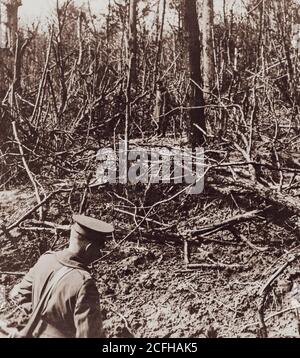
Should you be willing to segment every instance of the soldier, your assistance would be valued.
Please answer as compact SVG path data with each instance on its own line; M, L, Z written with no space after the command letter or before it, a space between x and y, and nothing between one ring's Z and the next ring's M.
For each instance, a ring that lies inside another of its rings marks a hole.
M52 287L39 315L35 320L34 327L31 335L35 338L103 338L102 324L99 301L99 295L94 281L88 271L88 265L97 260L100 256L106 240L111 238L114 230L112 225L103 222L86 216L78 215L73 217L75 222L71 229L69 248L58 252L48 252L42 256L21 282L12 290L11 295L18 303L34 312L38 306L42 296L52 281ZM64 274L60 271L65 268Z

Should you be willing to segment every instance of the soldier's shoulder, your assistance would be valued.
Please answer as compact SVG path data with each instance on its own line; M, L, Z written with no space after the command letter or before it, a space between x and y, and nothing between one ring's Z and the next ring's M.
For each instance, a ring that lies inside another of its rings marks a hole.
M78 268L77 268L73 270L73 275L76 277L74 278L78 280L82 283L88 282L89 281L93 281L92 277L89 271L84 269Z
M49 251L45 252L42 256L41 255L38 261L39 262L49 261L50 260L55 259L55 252L51 251Z
M74 284L73 286L78 294L83 295L88 295L93 296L94 294L98 295L98 290L97 292L96 284L94 280L89 272L82 269L76 269L73 271L73 275L71 279Z
M49 251L51 250L47 251L42 255L46 256L49 255L53 255L56 253L53 251Z

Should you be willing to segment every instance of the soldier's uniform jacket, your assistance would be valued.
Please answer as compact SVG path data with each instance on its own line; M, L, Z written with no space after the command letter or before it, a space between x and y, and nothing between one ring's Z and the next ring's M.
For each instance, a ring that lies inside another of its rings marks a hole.
M13 290L12 295L22 305L30 305L31 310L35 308L39 301L48 283L59 269L63 266L71 267L73 270L69 272L59 281L51 295L43 310L41 320L38 325L33 334L34 337L45 338L98 338L103 337L102 324L99 301L99 294L94 281L87 269L78 258L72 256L67 249L56 253L48 252L41 257L36 264Z

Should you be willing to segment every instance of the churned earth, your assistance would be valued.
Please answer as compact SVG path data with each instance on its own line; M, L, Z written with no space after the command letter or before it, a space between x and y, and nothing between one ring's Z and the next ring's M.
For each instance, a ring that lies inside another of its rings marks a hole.
M261 327L258 311L261 304L260 289L268 280L297 250L297 238L283 229L270 223L258 222L240 230L250 230L251 245L236 238L228 231L218 232L190 247L190 262L196 264L207 264L206 269L187 270L184 263L182 243L145 238L142 231L138 236L120 243L120 236L106 248L106 257L91 269L100 291L102 313L105 331L108 337L145 337L149 338L206 337L260 337ZM0 284L8 294L11 288L34 263L43 252L50 249L59 250L66 244L68 237L67 233L62 233L59 237L50 231L29 231L18 228L14 230L7 236L2 235L0 241ZM291 304L291 289L297 287L299 259L294 261L274 282L267 293L264 308L265 323L269 337L299 337L297 311ZM19 190L0 192L0 208L2 225L9 226L36 204L31 188L23 188ZM206 212L202 224L212 223L226 218L232 214L225 202L222 206L218 200L213 200ZM47 212L47 220L61 224L68 224L69 211L63 216L59 210L68 199L64 197L53 201ZM18 320L18 309L7 302L6 306L1 306L3 319L10 311L12 323ZM103 216L108 215L107 207L103 206L100 210ZM229 269L231 264L239 264L239 269ZM225 268L215 268L216 263L224 264Z

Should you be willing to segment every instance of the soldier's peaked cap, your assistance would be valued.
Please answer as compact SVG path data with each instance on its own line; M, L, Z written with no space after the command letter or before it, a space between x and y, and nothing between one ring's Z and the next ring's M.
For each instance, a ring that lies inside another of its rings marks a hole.
M114 231L114 227L110 224L100 220L82 215L74 215L73 218L74 222L77 224L75 228L77 232L88 237L93 238L108 238Z

